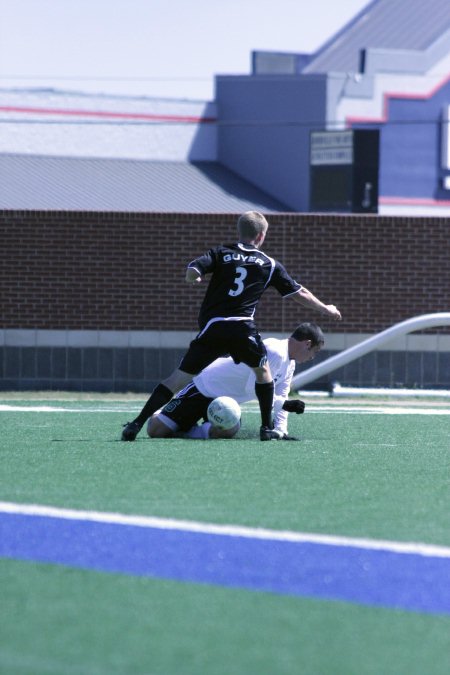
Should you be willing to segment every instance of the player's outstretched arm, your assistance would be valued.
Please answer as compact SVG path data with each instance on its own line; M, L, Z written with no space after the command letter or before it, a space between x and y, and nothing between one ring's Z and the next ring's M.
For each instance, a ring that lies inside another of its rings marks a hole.
M311 292L307 288L303 287L291 296L295 301L304 306L314 310L337 321L341 321L342 317L340 312L335 305L329 304L325 304L321 301Z

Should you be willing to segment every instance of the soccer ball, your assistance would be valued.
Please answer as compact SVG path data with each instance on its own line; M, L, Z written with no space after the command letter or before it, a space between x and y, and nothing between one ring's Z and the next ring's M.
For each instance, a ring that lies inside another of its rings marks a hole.
M208 421L214 426L220 429L229 430L239 423L241 416L241 409L238 403L233 398L225 396L221 396L214 399L209 405L207 411Z

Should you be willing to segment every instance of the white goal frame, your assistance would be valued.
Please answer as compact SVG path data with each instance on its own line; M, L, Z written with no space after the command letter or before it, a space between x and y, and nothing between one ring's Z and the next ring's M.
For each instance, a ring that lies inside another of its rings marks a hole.
M314 381L320 377L348 364L349 363L384 345L394 338L416 331L435 327L450 326L450 312L444 312L432 314L420 315L401 322L357 344L294 376L292 380L291 387L291 391L298 391L301 387Z

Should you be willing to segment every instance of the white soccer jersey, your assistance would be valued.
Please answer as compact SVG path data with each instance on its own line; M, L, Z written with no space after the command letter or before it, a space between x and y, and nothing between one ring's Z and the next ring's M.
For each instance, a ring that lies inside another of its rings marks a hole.
M255 399L255 376L252 370L243 363L236 365L230 357L218 359L193 378L195 385L204 396L215 398L219 396L230 396L240 403L251 401ZM290 359L288 355L288 339L266 338L264 342L267 352L268 359L275 386L274 395L274 428L286 435L288 413L282 409L282 405L289 395L291 381L295 370L295 361Z

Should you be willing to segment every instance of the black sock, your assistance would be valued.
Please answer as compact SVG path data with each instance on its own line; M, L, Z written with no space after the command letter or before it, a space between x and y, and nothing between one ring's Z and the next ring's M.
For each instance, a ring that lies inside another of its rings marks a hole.
M267 383L259 383L255 382L255 393L259 402L261 414L261 425L267 427L272 428L273 424L272 417L272 412L274 389L274 381Z
M134 421L143 426L153 413L163 406L173 398L173 392L167 387L160 383L156 387L139 414Z

